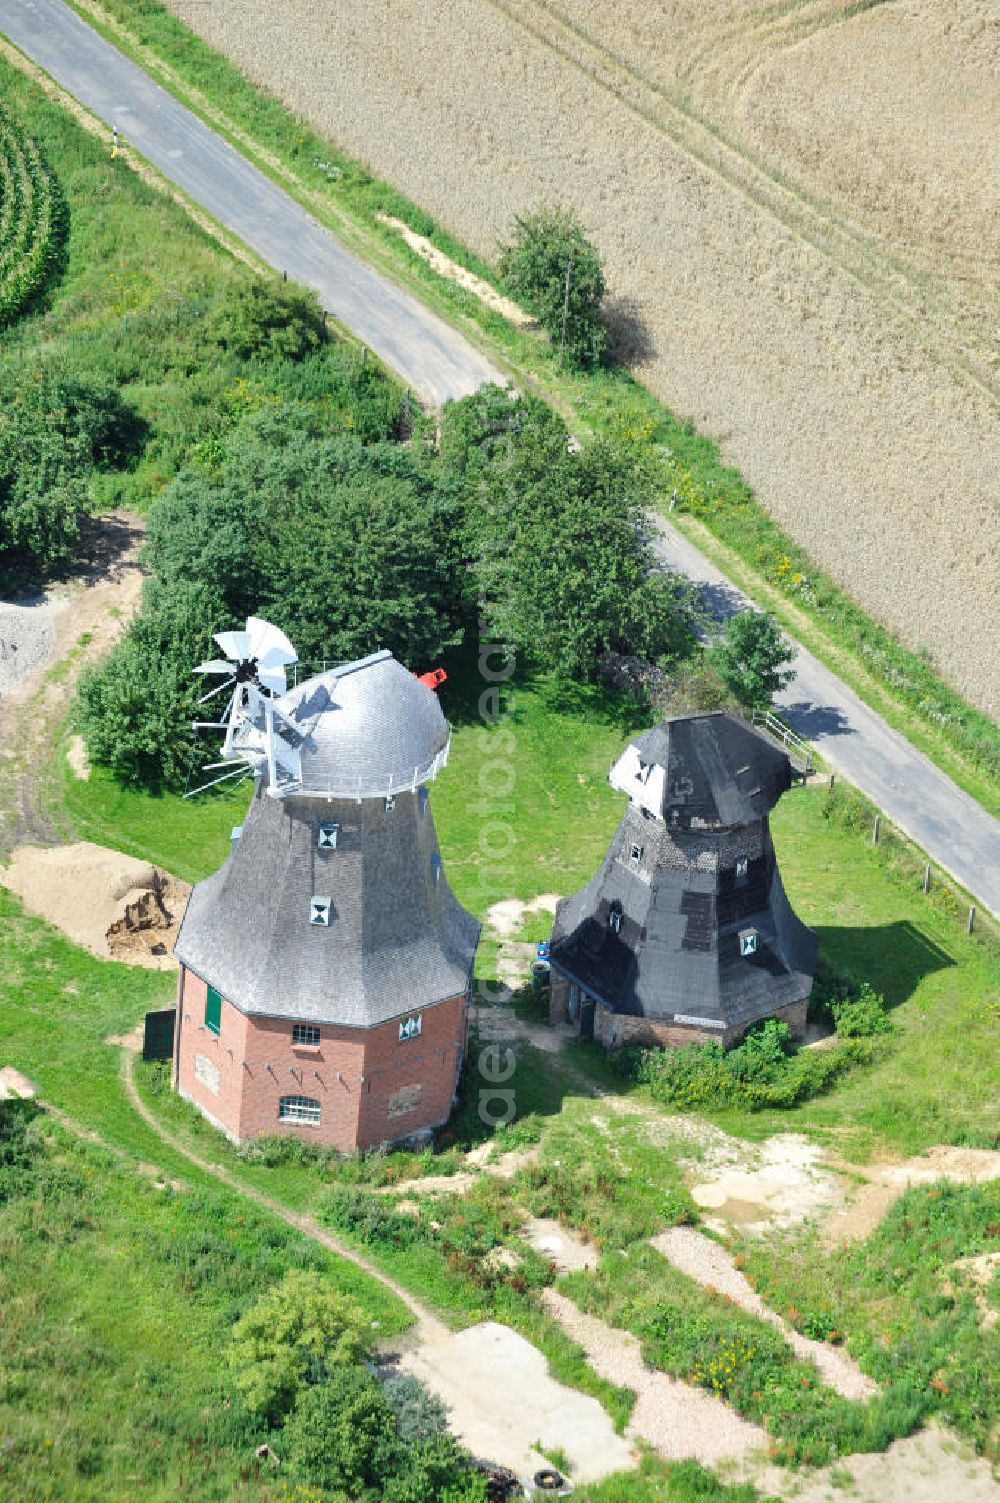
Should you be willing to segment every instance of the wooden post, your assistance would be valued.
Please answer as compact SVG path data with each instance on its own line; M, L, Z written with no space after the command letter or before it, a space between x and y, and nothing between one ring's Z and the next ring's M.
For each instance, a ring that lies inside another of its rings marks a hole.
M835 774L831 772L829 779L829 790L833 791L835 784Z
M970 906L968 914L967 927L967 932L970 936L974 932L975 914L976 911L974 906Z
M929 893L931 878L931 871L930 864L929 862L925 864L923 883L923 892L925 895Z
M873 825L872 840L873 844L877 844L879 839L880 821L880 815L876 813Z

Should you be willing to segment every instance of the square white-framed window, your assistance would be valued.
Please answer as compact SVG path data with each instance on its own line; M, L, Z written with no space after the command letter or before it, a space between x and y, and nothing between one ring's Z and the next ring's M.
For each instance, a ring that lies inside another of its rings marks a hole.
M320 1030L318 1026L310 1024L298 1023L293 1025L292 1036L293 1047L317 1047L320 1043Z
M392 812L395 808L395 795L390 794L385 797L384 805L386 812Z
M407 1041L420 1035L422 1028L422 1014L418 1013L402 1019L399 1024L399 1042Z
M643 847L637 843L631 843L629 851L629 858L632 864L636 866L640 865L643 857Z
M736 882L742 882L746 880L748 875L748 857L744 855L736 857L735 870Z
M332 907L332 899L328 897L314 896L310 899L309 918L310 925L323 926L329 926Z
M321 1119L321 1103L316 1099L300 1095L282 1096L279 1101L279 1121L284 1122L319 1126Z
M340 828L339 824L334 822L322 822L319 826L317 840L317 849L322 850L333 850L337 849Z
M739 931L740 951L742 957L749 957L757 953L759 941L758 930L750 928Z

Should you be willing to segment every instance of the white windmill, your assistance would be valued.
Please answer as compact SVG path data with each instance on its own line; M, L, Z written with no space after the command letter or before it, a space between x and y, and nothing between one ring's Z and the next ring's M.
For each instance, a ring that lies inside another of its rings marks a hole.
M192 728L225 730L220 762L207 764L204 771L211 771L237 761L238 766L185 795L189 797L227 779L248 771L260 772L266 764L268 772L268 791L277 798L301 783L300 749L309 734L282 712L274 701L287 690L286 669L297 662L297 653L284 632L261 618L247 617L245 630L215 633L214 640L227 656L200 664L192 671L208 675L225 675L225 681L198 700L202 704L232 688L227 709L217 722L195 721Z

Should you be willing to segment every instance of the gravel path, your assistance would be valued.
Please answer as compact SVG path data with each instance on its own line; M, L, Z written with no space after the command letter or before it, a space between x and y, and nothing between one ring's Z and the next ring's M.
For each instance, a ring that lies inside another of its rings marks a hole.
M693 1458L708 1466L727 1458L741 1458L769 1445L765 1430L740 1418L728 1405L701 1389L644 1366L639 1339L581 1311L571 1300L549 1288L542 1293L545 1307L569 1335L584 1348L589 1363L602 1378L636 1392L636 1403L625 1434L647 1442L663 1457L673 1460Z
M767 1306L736 1266L730 1253L691 1227L677 1226L651 1239L651 1245L678 1269L707 1289L713 1289L727 1296L748 1313L767 1321L779 1330L798 1357L815 1364L824 1382L848 1399L863 1400L879 1392L877 1387L846 1354L834 1347L803 1336Z

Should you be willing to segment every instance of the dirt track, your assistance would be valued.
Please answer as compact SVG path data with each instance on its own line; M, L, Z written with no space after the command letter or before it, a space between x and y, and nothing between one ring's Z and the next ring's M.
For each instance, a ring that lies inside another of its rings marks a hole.
M717 437L780 521L877 616L932 658L967 695L989 710L1000 706L1000 657L995 650L995 601L1000 582L995 474L1000 431L989 326L997 310L997 237L979 199L995 205L997 98L990 60L997 47L983 0L953 0L946 23L930 0L907 0L853 15L847 0L805 0L775 8L723 0L629 7L568 0L562 9L533 0L429 0L424 4L330 6L317 0L168 0L172 8L239 65L489 256L517 213L551 198L574 201L606 257L612 300L632 302L645 329L643 378L675 408Z

